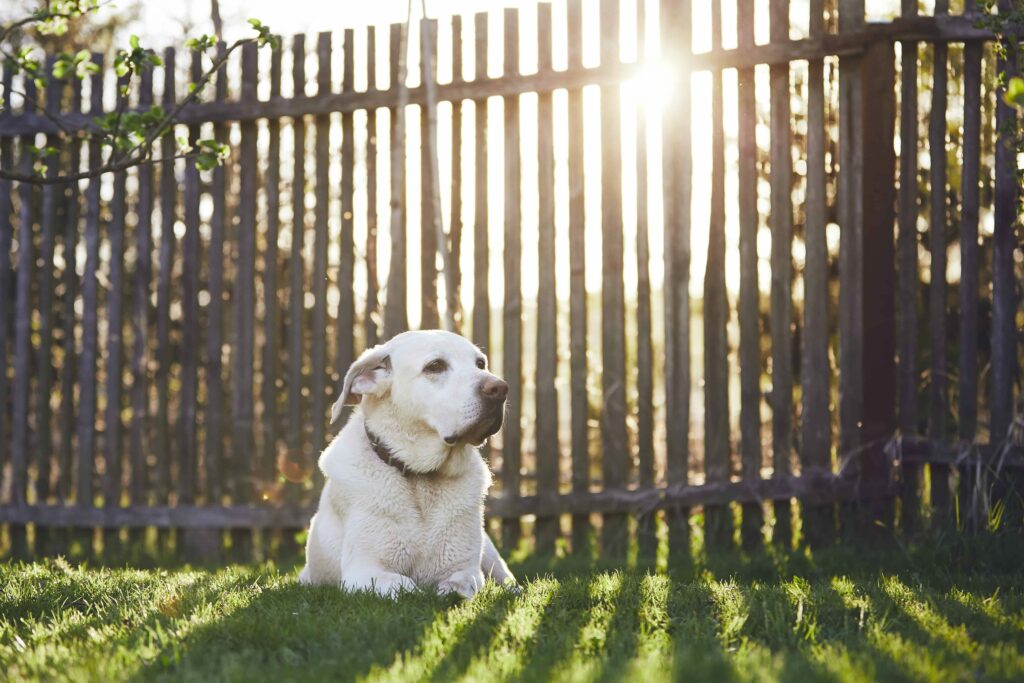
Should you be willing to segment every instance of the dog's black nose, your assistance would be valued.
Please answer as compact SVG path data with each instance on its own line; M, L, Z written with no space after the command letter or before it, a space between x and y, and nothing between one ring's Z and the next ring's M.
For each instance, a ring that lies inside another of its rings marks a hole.
M491 377L484 380L480 386L480 392L483 397L491 401L498 402L504 401L508 393L508 384L504 381L496 377Z

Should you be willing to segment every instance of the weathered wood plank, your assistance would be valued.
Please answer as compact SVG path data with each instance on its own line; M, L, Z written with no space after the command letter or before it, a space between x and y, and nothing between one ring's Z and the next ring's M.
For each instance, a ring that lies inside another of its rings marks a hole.
M363 319L367 349L375 346L380 338L380 313L378 265L377 162L377 113L375 108L367 109L365 161L367 204L367 220L366 253L367 283L366 301ZM372 26L367 28L367 78L369 91L376 90L376 42L377 28Z
M991 440L997 443L1004 440L1014 417L1013 391L1014 371L1018 350L1018 342L1015 318L1017 308L1014 269L1014 249L1018 247L1014 232L1018 217L1018 194L1020 190L1016 173L1015 153L1012 142L1020 129L1016 111L1004 102L1000 90L997 94L996 130L1000 132L995 151L995 189L992 268L993 290L991 382L990 389L990 428ZM1005 60L999 60L997 70L1009 77L1018 74L1015 65ZM999 0L1000 12L1009 11L1013 5L1007 0Z
M463 225L462 208L463 175L462 170L462 126L463 100L453 100L452 105L451 151L452 167L448 245L450 262L450 271L445 277L452 277L451 282L446 281L446 300L454 331L461 333L463 326L463 315L461 294L462 280L461 264ZM456 14L452 19L452 64L453 82L462 80L464 42L462 38L462 17Z
M261 373L262 417L259 424L262 434L262 449L257 469L261 480L268 482L274 481L277 470L275 465L279 438L279 419L278 410L281 334L279 314L279 278L280 260L278 243L280 230L280 208L281 125L279 120L268 121L267 163L263 180L266 202L265 250L263 256L263 348ZM276 50L271 53L270 74L270 97L280 96L282 75L282 51Z
M436 141L431 142L430 118L433 114L429 110L437 106L425 101L419 106L420 128L420 177L421 183L420 250L420 290L421 306L420 329L433 329L440 326L438 307L437 271L438 243L435 220L439 207L434 207L434 175L432 171L431 143L436 149ZM436 45L437 20L423 19L420 23L420 76L424 89L429 80L431 87L436 88L437 73L435 60L427 52L428 46Z
M292 211L291 242L289 260L287 367L287 440L290 458L297 459L303 457L304 427L303 390L304 376L303 372L304 286L305 264L304 254L306 207L305 194L306 178L306 124L304 116L292 119L293 147L293 168L291 189ZM293 80L297 92L301 92L305 81L305 35L299 34L293 37L292 47L293 65Z
M200 191L199 171L194 157L186 158L183 188L183 201L184 233L182 243L182 336L177 455L178 469L176 487L179 505L195 503L198 461L198 373L200 340L199 329L199 303L200 217L199 213ZM190 53L190 80L193 84L200 79L203 70L202 55L198 50ZM198 126L188 126L189 146L197 146L200 132Z
M713 71L711 95L711 190L707 256L703 284L703 328L705 460L705 476L709 483L728 481L731 473L728 382L728 339L727 328L729 313L725 279L725 164L722 73ZM726 507L710 506L705 509L705 538L708 545L721 547L731 544L732 528L731 511ZM713 2L711 6L711 39L714 46L720 45L722 29L721 2ZM773 164L773 178L777 169ZM772 244L777 243L774 233Z
M226 202L227 162L212 169L210 190L212 207L210 226L207 285L210 298L207 308L205 376L206 385L205 428L205 447L206 499L208 503L220 503L225 491L224 473L226 424L225 412L226 396L224 385L223 348L225 342L224 329L224 297L226 236L228 223ZM215 99L225 99L228 89L227 67L221 67L216 76ZM228 131L224 125L216 124L213 131L214 139L223 144L227 141ZM226 47L222 41L217 48L219 55L223 55Z
M327 270L328 226L330 202L330 118L326 115L319 115L315 121L315 215L312 250L312 286L313 302L311 322L311 354L310 358L311 384L312 440L314 448L320 448L325 442L325 382L327 374L326 336L327 324ZM317 50L317 93L323 95L331 91L331 32L321 32L318 37Z
M505 211L503 254L504 280L503 325L503 354L502 373L509 386L505 425L503 430L501 478L502 488L506 495L519 494L521 481L521 450L522 428L520 423L522 399L522 306L521 283L521 178L519 97L512 96L504 99L504 187ZM519 74L519 11L514 8L504 8L504 73ZM505 519L502 523L502 542L507 549L518 545L521 528L519 519Z
M831 450L830 378L832 374L829 359L829 268L826 235L826 126L824 100L824 63L816 60L808 63L808 98L806 151L807 159L807 181L804 235L806 246L806 263L804 273L804 326L801 377L802 408L801 423L801 473L826 473L832 471ZM835 540L834 510L832 506L818 507L803 506L802 532L810 544L820 546ZM824 34L824 0L810 2L810 30L812 36Z
M239 184L236 263L232 303L234 317L231 382L232 392L232 444L230 464L231 478L233 484L232 501L237 504L250 502L256 494L255 486L259 463L255 450L254 397L255 350L255 270L257 233L258 151L256 122L243 122L240 127L239 154ZM257 48L253 42L242 48L240 99L253 104L257 98L258 69ZM234 530L232 534L232 549L237 561L249 560L253 539L248 530ZM324 421L322 416L313 422L314 431ZM323 335L313 335L322 339Z
M689 479L689 433L691 377L690 360L690 306L689 287L692 178L690 74L682 72L674 86L675 104L663 126L663 196L665 219L665 354L666 474L669 485L684 485ZM673 36L671 42L664 42L666 57L678 64L689 58L692 41L692 6L688 0L666 6L663 21L662 41ZM688 509L678 507L668 511L670 554L681 558L690 554Z
M558 361L555 231L554 218L554 147L552 94L541 94L538 100L538 136L537 140L538 178L538 284L535 383L536 421L536 439L535 450L538 493L559 492L560 453L558 437L558 397L555 385ZM551 70L552 59L551 4L538 6L538 71ZM559 531L559 516L537 518L535 529L537 552L553 554Z
M13 244L14 224L12 220L13 204L12 198L13 182L0 178L0 446L0 468L5 467L10 458L10 423L8 411L11 387L9 377L9 370L12 366L8 348L12 333L11 325L15 306L13 271L11 259L11 249ZM2 66L3 106L6 111L10 108L13 73L10 63ZM0 137L0 163L5 169L14 167L13 140L8 137Z
M771 403L772 413L772 452L773 476L787 475L791 472L793 415L792 323L793 319L792 282L792 243L793 239L791 123L790 102L790 70L788 65L774 65L770 68L771 128L770 158L771 162L771 266L770 321L772 376ZM771 40L776 41L786 40L789 32L789 0L771 0L769 16ZM776 522L772 541L787 548L792 542L791 505L786 501L778 501L775 506Z
M602 288L602 408L601 417L602 475L605 488L614 489L627 487L630 472L629 443L626 426L625 375L625 326L623 264L623 237L621 171L620 85L602 86L601 94ZM601 4L601 63L611 64L619 60L619 25L620 9L618 0L604 0ZM625 518L614 514L605 517L602 529L602 552L607 556L624 556L628 546L628 529Z
M34 211L35 185L21 182L18 186L18 259L15 284L14 349L14 372L12 418L11 467L11 503L24 506L28 499L29 473L32 427L30 423L31 382L33 373L32 312L32 284L35 278L36 251L34 245L35 220ZM34 162L30 149L35 142L34 137L25 136L19 142L18 168L23 173L31 173ZM36 100L37 94L34 81L26 78L23 86L27 110Z
M93 484L97 406L98 304L98 290L97 273L99 265L101 178L90 179L86 192L85 245L85 261L82 282L82 349L78 376L80 380L78 423L78 471L76 503L80 506L93 506ZM91 78L90 112L99 112L103 107L102 98L104 69L102 55L94 54L92 60L100 69ZM88 148L89 168L97 168L101 163L101 147L98 140L91 139Z
M132 286L131 328L132 332L131 367L131 415L129 449L130 476L129 485L129 500L131 505L143 505L147 502L149 486L146 461L151 440L149 430L150 408L150 388L148 366L151 352L149 317L153 270L153 249L154 167L146 163L138 168L135 237L135 256ZM153 103L153 70L144 70L140 75L139 98L140 107ZM70 233L70 242L74 241L74 233Z
M337 372L344 373L355 359L354 335L356 326L354 276L355 254L353 230L354 220L354 184L355 156L353 115L349 113L342 114L341 176L341 210L340 257L337 280L340 296L337 324L335 367ZM354 92L354 30L346 29L343 34L343 71L342 86L343 92Z
M408 100L408 89L403 87L406 82L407 37L405 24L392 24L390 34L390 63L391 69L389 89L398 92L390 113L390 178L391 208L389 225L391 248L385 311L384 337L388 339L408 329L406 260L407 262L405 192L406 104Z
M872 75L862 81L856 101L860 109L860 135L854 141L862 150L862 177L857 200L862 212L862 266L870 263L870 277L862 277L860 285L863 353L861 384L863 392L862 433L865 448L856 454L853 471L865 484L881 486L891 480L891 470L888 456L883 445L897 430L896 401L896 336L894 292L896 288L894 231L896 198L895 194L896 160L893 140L895 132L896 104L895 58L893 43L880 42L870 47L864 58L863 73ZM858 518L861 534L870 538L891 534L893 526L893 504L891 498L860 501Z
M174 134L170 131L160 141L160 199L161 221L157 294L157 368L155 387L157 396L156 433L154 448L157 461L154 480L157 501L166 503L170 485L170 464L173 444L169 421L170 385L173 357L170 314L172 291L172 274L176 242L174 227L176 219L176 202L177 184L173 158L175 151ZM164 88L161 100L166 110L173 108L175 100L175 51L169 48L164 53Z
M963 138L962 195L960 243L961 271L959 293L960 324L959 341L959 381L958 426L959 438L964 441L973 441L977 428L978 393L979 263L978 229L980 196L981 124L981 68L983 45L977 41L964 45Z
M653 356L648 207L647 107L643 106L642 97L636 99L636 222L637 294L636 314L637 324L637 346L636 357L637 379L637 453L639 486L646 489L655 485L654 456L654 379ZM658 544L653 516L646 516L638 521L638 547L642 557L651 558L655 556ZM637 0L637 60L645 60L646 44L646 2Z
M245 123L241 126L239 148L239 183L237 245L237 256L232 306L234 311L234 348L232 352L232 417L233 427L231 477L235 485L233 499L235 503L247 502L252 496L254 428L253 419L254 397L253 391L254 347L256 221L257 179L257 132L254 123ZM257 69L257 56L255 43L244 46L242 53L241 98L252 103L256 99Z
M626 515L649 514L652 510L682 508L735 501L744 503L797 498L816 503L892 496L892 489L887 486L869 485L835 475L791 476L762 480L754 486L744 482L709 484L694 486L683 484L654 489L610 490L592 492L526 496L495 495L485 500L485 511L490 517L517 518L528 514L549 515L560 512L583 514L594 512ZM187 506L177 507L155 506L108 509L59 506L36 506L20 507L0 505L0 522L33 522L50 526L108 526L113 527L154 526L160 528L229 528L242 529L271 528L304 528L315 508L294 506Z
M488 161L488 104L486 98L474 100L475 135L474 170L474 266L472 336L475 345L490 354L490 332L491 318L489 284L490 273L488 207L489 176ZM479 13L474 16L475 68L474 80L486 79L488 51L488 26L486 13ZM489 456L489 445L483 448L484 456Z
M931 92L931 110L929 114L928 139L930 160L929 181L929 220L930 282L928 292L928 313L930 360L929 366L928 433L931 438L941 440L947 437L949 405L946 331L948 302L947 265L947 196L946 129L948 94L948 45L936 42L933 46L933 82ZM952 512L949 475L949 469L942 465L930 466L932 504L937 519L945 521ZM947 14L949 9L949 0L936 0L935 14Z
M863 262L863 207L860 203L862 183L861 169L863 165L862 122L858 107L860 94L862 69L860 57L840 58L839 99L839 166L849 172L839 172L838 182L839 222L840 227L838 336L839 342L839 443L838 456L841 461L860 447L863 410ZM864 0L839 0L839 29L842 34L860 30L864 20ZM853 510L845 508L841 520L845 530L852 525Z
M902 55L900 129L901 151L898 201L899 235L898 245L899 255L899 312L899 425L902 435L918 434L917 402L918 367L918 311L919 287L917 222L919 213L917 176L918 124L918 42L905 41L900 44ZM902 528L905 533L913 533L919 525L919 507L920 469L915 465L907 465L902 471ZM917 15L917 0L902 0L902 14L905 18Z
M581 494L590 491L589 407L587 381L587 299L585 275L586 251L585 228L584 135L583 88L575 88L568 92L568 137L570 308L570 382L572 491ZM568 0L568 56L570 68L576 68L582 65L582 0ZM591 525L588 514L578 514L572 518L572 544L574 553L584 554L589 552Z
M739 351L741 408L740 417L741 445L741 473L744 481L758 481L761 477L762 458L761 433L761 377L763 372L761 356L760 297L757 274L758 263L757 244L760 217L757 209L758 151L756 136L756 97L754 68L746 68L738 72L737 114L739 237L740 280L738 312L740 330ZM742 540L744 547L755 548L763 542L763 509L757 502L742 507ZM750 0L737 3L737 29L739 45L750 48L754 43L754 3ZM809 136L815 131L808 121Z

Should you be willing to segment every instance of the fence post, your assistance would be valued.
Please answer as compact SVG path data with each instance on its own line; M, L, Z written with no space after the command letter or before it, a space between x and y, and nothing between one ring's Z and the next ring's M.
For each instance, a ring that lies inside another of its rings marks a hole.
M863 533L877 533L892 529L892 497L877 495L878 489L885 486L890 478L885 445L896 429L895 302L895 153L894 149L895 103L894 43L880 40L869 43L861 56L841 60L840 79L853 77L839 108L847 120L841 124L842 170L848 176L843 185L842 228L847 234L841 245L841 289L848 290L841 297L841 339L848 340L840 353L854 356L843 360L842 368L854 371L849 381L843 381L843 393L852 389L852 400L843 399L843 449L840 456L850 461L846 471L856 477L870 497L859 501L854 528Z

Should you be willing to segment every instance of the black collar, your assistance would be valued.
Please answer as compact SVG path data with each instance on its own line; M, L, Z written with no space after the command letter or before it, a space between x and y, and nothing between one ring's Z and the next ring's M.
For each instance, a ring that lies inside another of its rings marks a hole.
M398 470L403 476L407 477L419 474L411 469L385 444L370 429L364 422L365 433L372 449L381 462Z

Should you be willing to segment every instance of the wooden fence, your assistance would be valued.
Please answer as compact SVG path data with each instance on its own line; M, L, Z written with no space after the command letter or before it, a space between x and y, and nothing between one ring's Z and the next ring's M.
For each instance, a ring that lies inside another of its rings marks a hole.
M698 527L709 545L834 541L845 529L913 531L1010 495L1013 472L1024 460L1010 435L1020 376L1022 311L1015 154L1001 142L1017 115L996 96L992 35L937 1L936 16L917 16L912 0L892 22L865 24L864 0L809 0L809 17L792 19L788 0L736 0L735 32L725 26L721 3L570 1L425 23L438 52L440 129L442 198L459 291L440 297L426 149L426 86L411 75L403 127L396 116L400 25L320 34L312 51L301 34L273 54L248 48L220 74L204 102L185 107L177 134L230 141L232 158L209 174L174 156L173 136L158 142L157 163L79 183L41 187L0 182L0 521L13 554L67 552L68 542L117 544L145 527L182 530L183 545L240 547L306 525L320 483L314 461L328 439L327 408L356 352L409 326L436 327L447 310L510 383L508 424L486 453L498 480L487 510L506 547L532 534L537 550L585 549L598 528L602 553L620 555L634 538L646 554L664 533L673 552L686 552ZM60 137L58 125L79 130L114 104L102 71L83 84L55 82L24 100L8 93L0 123L0 166L31 169L30 145L55 145L63 169L89 168L100 156L96 141ZM164 67L143 76L130 105L172 104L201 70L198 56L164 51ZM768 18L768 41L756 36L755 8Z

